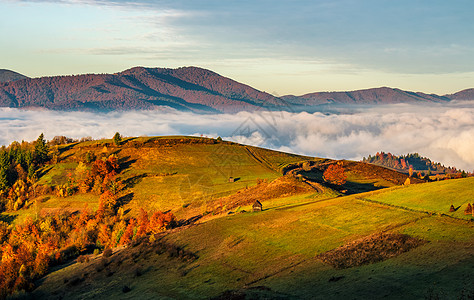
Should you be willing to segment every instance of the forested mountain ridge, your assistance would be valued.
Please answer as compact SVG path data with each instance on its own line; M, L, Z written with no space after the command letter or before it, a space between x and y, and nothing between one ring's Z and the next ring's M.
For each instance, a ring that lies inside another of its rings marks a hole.
M164 105L178 110L205 113L252 111L262 109L290 111L311 111L321 105L373 105L403 103L425 104L430 103L447 103L453 100L474 100L474 89L467 89L454 94L441 96L440 95L406 91L385 87L343 92L319 92L296 96L291 95L276 97L206 69L195 67L182 67L177 69L136 67L113 74L91 74L30 78L8 70L0 70L0 107L11 107L20 108L39 107L58 110L102 111L155 109Z
M195 67L187 67L174 69L136 67L114 74L90 74L70 76L61 76L34 78L13 82L0 83L0 106L7 107L41 107L60 110L118 110L151 109L161 106L168 106L180 110L200 112L234 112L244 110L255 110L264 104L270 106L282 106L281 100L267 93L261 92L249 86L237 82L208 70Z

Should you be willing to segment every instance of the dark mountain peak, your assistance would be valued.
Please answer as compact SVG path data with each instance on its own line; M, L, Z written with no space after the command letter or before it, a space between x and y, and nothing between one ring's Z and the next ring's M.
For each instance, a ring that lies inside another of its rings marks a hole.
M251 87L222 76L212 71L196 67L184 67L175 69L163 68L150 68L141 66L128 69L124 71L112 74L90 74L70 76L59 76L35 78L23 81L0 84L0 106L19 107L29 107L36 106L64 110L72 109L77 110L110 110L153 109L159 106L168 106L181 110L189 110L199 112L236 112L244 110L254 110L263 105L279 105L278 99L271 95L259 91Z
M0 82L10 82L28 78L27 76L21 74L10 70L4 69L0 69Z

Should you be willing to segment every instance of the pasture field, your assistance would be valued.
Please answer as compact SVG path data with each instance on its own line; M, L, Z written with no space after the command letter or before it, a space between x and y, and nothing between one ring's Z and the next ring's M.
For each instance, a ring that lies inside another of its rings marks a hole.
M116 155L120 168L118 178L122 184L118 201L125 211L125 218L136 217L140 208L152 211L171 211L185 225L135 242L131 246L116 248L110 258L89 254L85 262L74 261L54 269L37 283L37 288L28 296L52 299L206 299L214 297L247 296L253 299L362 299L373 298L396 299L470 299L474 294L474 223L471 216L464 215L465 205L474 201L473 188L474 178L469 178L401 186L407 176L381 167L350 161L338 162L345 168L347 183L339 187L323 182L322 169L333 160L302 156L204 138L178 136L126 138L118 147L110 140L92 141L59 146L59 163L46 165L39 173L38 184L54 187L75 179L79 170L90 169L86 157L103 158ZM82 210L86 205L93 210L97 210L99 195L89 191L62 198L53 193L34 197L24 209L1 214L1 219L13 224L60 210L72 212ZM340 254L340 259L345 260L362 257L368 250L362 241L373 241L374 246L381 235L408 236L418 241L417 246L392 257L386 250L377 253L375 262L350 265L340 269L321 260L321 254L351 246L351 254ZM250 204L259 199L263 205L263 212L253 212ZM449 213L451 203L458 209ZM185 223L194 217L196 223Z
M111 275L112 280L103 274L97 274L92 267L89 275L94 281L85 280L87 288L81 284L66 292L59 283L65 277L83 276L83 267L77 264L48 275L36 293L53 291L57 294L78 299L86 295L113 297L122 297L121 283L129 281L131 290L126 297L139 296L150 299L157 296L184 299L205 299L210 296L216 296L227 290L236 290L251 287L265 286L272 297L280 297L292 299L358 299L362 298L415 299L434 297L446 299L457 299L463 295L472 294L474 241L474 223L433 214L428 214L360 200L352 195L328 199L313 199L307 202L277 206L274 200L267 203L274 203L262 212L237 213L209 220L200 224L169 233L164 239L198 255L198 259L192 262L184 262L153 253L137 262L144 273L138 277L126 272ZM424 244L398 256L376 263L344 269L336 269L318 259L317 255L364 237L378 232L407 234L424 240ZM309 200L302 195L299 200Z
M372 195L365 197L368 199L398 206L406 207L411 209L435 213L445 214L454 217L468 220L472 219L472 215L465 215L464 211L468 203L474 203L474 177L466 178L452 180L447 180L435 182L398 187L393 190L386 190L382 192L377 192ZM449 212L451 204L455 207L456 212Z

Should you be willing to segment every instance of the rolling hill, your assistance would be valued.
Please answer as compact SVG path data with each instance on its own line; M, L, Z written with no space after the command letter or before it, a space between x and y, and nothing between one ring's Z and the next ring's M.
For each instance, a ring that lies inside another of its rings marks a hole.
M279 98L208 70L196 67L184 67L175 69L136 67L114 74L91 74L34 78L27 78L11 71L3 70L0 74L0 107L15 107L19 108L40 107L59 110L79 110L98 111L155 109L161 106L167 106L180 110L204 113L251 111L262 109L292 111L310 111L325 105L373 105L403 103L444 103L454 100L473 100L474 96L471 89L444 96L406 91L386 87L344 92L320 92L297 96L288 95Z
M50 269L48 274L36 282L37 287L29 292L18 292L13 297L32 297L36 299L114 299L118 298L165 299L322 299L374 298L399 299L441 298L468 299L473 295L474 239L472 217L463 213L466 206L472 199L473 178L451 180L403 186L406 175L379 166L363 163L302 156L205 138L174 136L127 138L118 145L111 140L90 141L58 145L54 163L47 164L39 170L37 185L55 187L74 182L89 165L90 158L116 157L119 164L117 177L123 185L118 194L122 218L117 213L116 220L133 218L140 214L140 209L172 212L178 219L176 228L137 238L128 246L115 247L108 255L87 252L81 257ZM98 210L99 194L76 192L65 198L54 193L39 194L23 209L1 213L1 219L14 224L22 224L26 218L46 217L58 213L82 216L85 204L94 211ZM332 164L342 165L348 180L342 187L330 184L323 179L323 171ZM251 205L257 199L263 204L263 212L252 212ZM448 212L451 204L456 206L456 211Z
M54 187L67 183L68 174L75 174L89 152L98 158L116 155L122 168L118 176L126 188L122 196L126 202L125 209L135 210L140 207L152 210L173 211L179 218L188 218L206 212L215 212L222 201L235 200L236 195L252 194L259 199L269 200L280 197L288 189L288 196L295 195L312 191L318 198L342 194L333 187L323 187L323 192L307 183L325 184L321 174L326 166L335 162L332 160L308 157L237 144L230 142L220 142L214 139L191 137L171 136L173 137L148 137L132 138L125 140L121 146L115 146L111 140L103 140L69 144L65 146L59 146L61 155L58 163L46 167L41 173L38 184ZM348 190L344 193L355 193L403 184L407 175L369 164L354 162L343 162L348 179L346 184L338 190ZM32 217L42 210L46 212L59 206L70 211L80 211L87 202L91 208L96 209L99 195L92 193L77 193L64 202L62 197L50 194L47 201L22 211L19 221L28 216ZM269 195L265 194L277 186L281 189L277 192ZM290 179L300 175L304 177L303 182ZM310 168L301 166L303 162L309 162ZM252 203L237 203L233 208ZM229 183L229 177L236 178L235 182ZM293 191L294 186L298 187Z

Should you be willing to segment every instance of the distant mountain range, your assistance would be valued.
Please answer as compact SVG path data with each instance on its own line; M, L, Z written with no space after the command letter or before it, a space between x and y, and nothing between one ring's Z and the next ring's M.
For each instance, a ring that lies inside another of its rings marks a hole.
M277 97L220 75L212 71L196 67L184 67L175 69L135 67L115 74L93 74L31 78L9 70L0 70L0 107L15 107L19 108L40 107L59 110L83 110L98 111L145 109L152 109L162 106L168 106L179 110L199 112L226 112L253 111L262 107L266 109L304 111L321 105L419 103L444 103L453 100L474 100L474 89L467 89L451 95L437 95L406 91L385 87L346 92L320 92L297 96L292 95Z
M447 95L441 96L434 94L427 94L419 92L413 92L397 89L385 87L377 88L345 92L318 92L307 94L300 96L283 96L282 98L295 104L308 105L335 104L383 104L406 103L421 103L426 102L433 103L439 103L448 102L455 98L460 92L453 95ZM470 93L466 92L465 94L468 95L474 99L474 89L471 89Z

